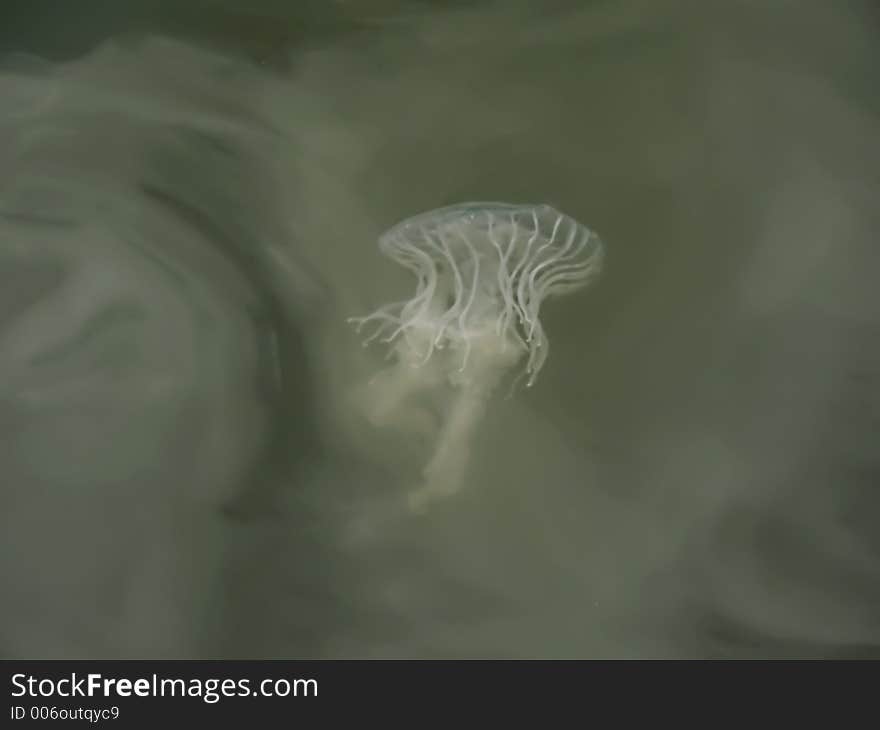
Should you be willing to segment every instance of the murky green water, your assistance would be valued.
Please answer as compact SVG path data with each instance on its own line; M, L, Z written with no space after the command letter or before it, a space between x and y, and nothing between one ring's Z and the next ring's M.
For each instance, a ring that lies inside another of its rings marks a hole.
M6 656L491 657L678 657L877 656L880 638L880 560L877 443L880 325L875 282L880 119L877 91L878 18L868 3L710 2L305 2L184 2L81 5L66 18L31 4L5 11L0 47L9 54L0 74L0 214L0 570L6 599L0 609L0 649ZM391 224L426 209L477 200L549 203L599 232L607 244L605 272L590 290L548 301L541 311L551 355L533 388L500 389L471 437L463 489L416 515L405 502L438 442L437 412L455 389L426 386L431 407L412 406L383 428L370 423L357 395L386 364L382 347L363 348L346 319L413 292L407 273L379 254L375 240Z

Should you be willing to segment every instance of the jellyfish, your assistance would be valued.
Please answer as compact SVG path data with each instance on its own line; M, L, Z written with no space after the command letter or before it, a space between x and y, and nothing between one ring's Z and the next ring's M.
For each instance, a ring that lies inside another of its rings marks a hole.
M584 289L601 271L605 248L599 236L581 223L547 205L520 205L501 203L465 203L425 212L400 222L379 238L380 253L412 272L418 282L412 298L383 305L369 315L348 319L359 331L368 330L364 345L377 341L387 344L392 365L371 380L368 416L375 425L394 423L409 401L423 391L443 389L441 422L436 429L433 452L423 471L423 482L408 495L410 509L420 513L435 499L456 494L464 482L472 438L498 385L522 361L521 375L531 387L548 358L549 343L539 315L544 299Z

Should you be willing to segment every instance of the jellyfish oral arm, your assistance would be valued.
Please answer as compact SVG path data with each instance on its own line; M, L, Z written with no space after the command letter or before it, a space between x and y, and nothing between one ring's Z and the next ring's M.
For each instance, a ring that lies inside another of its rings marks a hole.
M475 431L487 411L488 395L485 390L472 386L463 388L457 391L448 417L439 434L433 455L423 471L424 482L409 495L409 506L415 512L423 512L429 504L436 499L450 496L461 490L470 458L470 450Z
M434 389L446 382L447 375L437 362L414 362L409 351L409 343L403 338L396 342L394 353L398 356L394 364L380 371L354 392L359 409L373 426L383 426L396 425L402 428L419 431L423 430L424 418L406 406L411 397L427 389Z

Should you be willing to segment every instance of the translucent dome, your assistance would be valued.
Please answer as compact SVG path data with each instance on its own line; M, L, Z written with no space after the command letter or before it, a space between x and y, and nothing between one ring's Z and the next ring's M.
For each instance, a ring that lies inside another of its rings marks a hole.
M527 369L530 386L546 360L548 342L538 314L545 298L583 288L600 272L604 249L600 237L579 222L547 205L514 205L502 203L468 203L433 210L405 220L381 235L379 249L391 259L414 272L418 283L413 298L385 305L368 316L351 319L360 326L375 324L376 328L368 340L380 337L391 343L401 337L427 361L436 348L451 347L462 351L462 371L466 366L474 342L491 338L528 354Z

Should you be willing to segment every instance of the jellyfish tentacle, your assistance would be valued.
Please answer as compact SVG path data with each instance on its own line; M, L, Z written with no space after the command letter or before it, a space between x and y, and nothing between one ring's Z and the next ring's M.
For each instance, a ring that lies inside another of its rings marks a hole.
M537 264L531 271L528 278L527 294L529 302L540 302L542 297L538 296L535 287L535 280L544 269L554 270L560 261L565 261L574 242L577 237L578 229L572 224L568 237L556 257L548 257L542 262ZM535 308L527 339L531 339L535 329L535 323L537 320L537 311ZM554 228L554 237L556 232L557 228Z
M554 245L559 228L562 224L563 216L557 212L555 222L550 236L530 257L518 281L517 296L521 308L526 315L524 325L528 325L527 334L525 340L529 342L534 331L534 322L535 316L529 304L529 298L527 289L528 277L527 273L536 266L543 252Z
M560 286L559 281L564 282L565 289L578 283L578 288L584 285L589 278L598 274L602 260L594 255L582 261L572 262L548 271L538 282L535 287L540 297L563 292L557 288Z
M534 342L534 346L530 351L529 359L527 365L527 371L529 375L527 383L527 387L532 387L548 356L549 350L549 345L544 334L543 326L537 319L536 330Z
M389 342L396 338L400 333L410 327L417 321L423 319L430 306L436 287L437 277L435 265L427 254L413 247L413 250L423 259L418 291L415 297L404 306L401 316L408 315L400 324L396 331L388 338Z
M466 332L467 326L467 317L472 307L478 286L480 270L480 258L475 248L468 238L458 230L457 232L468 248L471 254L473 265L473 271L471 284L471 288L467 303L459 316L459 331L462 333ZM465 370L471 347L471 341L469 337L465 337L465 351L461 368L461 373Z
M495 217L489 214L487 224L487 237L497 253L499 264L496 278L499 293L506 305L508 300L508 296L506 288L507 282L507 276L506 257L500 246L495 233ZM505 309L499 317L496 323L496 333L501 336L504 326L504 320L507 311L505 306Z
M351 317L347 320L355 325L356 331L360 332L366 324L377 323L376 330L363 343L367 345L381 335L399 321L399 315L394 314L395 310L402 308L406 302L396 302L384 306L369 315L362 317Z
M512 277L509 273L508 266L508 260L519 238L519 225L515 213L510 214L510 235L506 250L502 254L499 242L493 241L500 256L500 261L498 271L499 290L503 298L504 306L498 319L496 331L500 337L508 330L510 321L516 314L516 306L512 291Z
M531 326L532 314L525 285L528 279L528 273L540 259L541 255L546 249L552 245L556 231L555 227L551 238L529 254L517 281L517 288L516 297L523 315L521 322L525 333L525 338L528 343L528 330L527 328Z
M541 299L552 294L557 295L573 291L584 286L597 274L601 268L602 251L601 241L590 231L587 236L582 240L574 253L568 258L573 259L554 267L543 273L534 286L536 299ZM577 259L592 239L595 239L595 246L587 257L579 260Z
M456 319L464 293L464 285L458 265L450 249L448 240L441 229L437 228L434 232L440 240L443 253L448 262L453 275L454 297L452 304L448 306L446 310L437 323L435 344L439 343L446 335L450 323Z
M521 254L518 263L511 275L511 293L514 294L513 287L515 282L522 277L522 273L528 261L531 249L534 243L540 235L540 222L537 215L537 211L533 208L531 212L533 227L533 232L526 244L525 249ZM518 296L514 295L514 299L520 324L525 326L527 313L520 304L522 304Z

